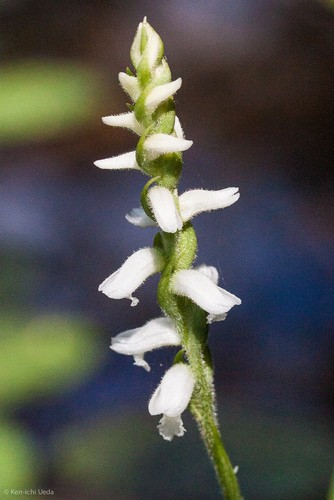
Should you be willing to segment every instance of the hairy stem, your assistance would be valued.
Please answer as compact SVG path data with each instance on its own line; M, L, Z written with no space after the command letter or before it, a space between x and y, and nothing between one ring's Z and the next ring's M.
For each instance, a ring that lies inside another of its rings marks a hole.
M189 340L186 346L186 351L189 363L196 373L197 384L190 405L190 409L198 425L203 440L216 472L217 478L226 500L241 500L241 496L237 479L234 470L224 447L218 428L215 406L215 396L212 373L212 370L204 356L202 347L197 340L195 332L189 334Z

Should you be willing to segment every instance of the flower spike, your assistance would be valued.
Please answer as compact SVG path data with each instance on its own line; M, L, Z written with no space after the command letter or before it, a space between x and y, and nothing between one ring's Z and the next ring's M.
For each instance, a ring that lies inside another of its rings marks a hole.
M143 367L146 371L150 371L151 369L149 365L144 359L144 354L155 349L167 346L175 346L181 344L181 339L169 318L161 317L147 322L144 326L126 331L119 334L111 339L111 344L110 348L115 352L127 355L132 355L135 361L135 365Z
M111 339L111 351L134 357L134 364L150 371L150 366L144 358L148 351L167 346L182 346L175 357L173 366L166 371L149 402L148 410L151 415L162 415L158 427L160 435L169 442L176 436L183 436L185 432L181 416L188 406L197 421L203 439L216 470L224 497L236 500L241 499L235 471L228 458L221 440L218 426L213 371L208 340L209 323L224 320L231 308L242 303L239 298L218 286L219 276L216 267L204 265L194 267L197 251L197 235L190 221L195 216L203 212L225 208L239 200L238 187L215 190L193 189L178 196L178 185L182 170L182 153L190 148L194 142L185 139L183 130L175 111L174 94L181 88L182 78L173 79L164 52L163 41L145 18L138 26L130 51L133 68L119 73L119 84L133 102L128 105L128 112L103 117L102 121L107 125L124 128L138 135L139 139L135 150L114 157L96 161L95 165L100 168L114 170L135 169L150 177L143 187L140 199L141 206L130 211L124 217L133 225L144 228L153 226L158 232L154 237L153 247L142 248L133 254L99 286L99 291L114 299L129 298L133 307L139 300L132 294L152 274L161 273L157 295L159 305L165 316L150 320L142 326L119 333Z

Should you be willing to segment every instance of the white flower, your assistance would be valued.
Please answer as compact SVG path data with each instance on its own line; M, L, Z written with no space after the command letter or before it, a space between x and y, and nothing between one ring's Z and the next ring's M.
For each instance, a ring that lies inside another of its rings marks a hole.
M178 211L175 205L174 199L171 191L164 187L160 186L155 186L148 191L148 199L156 220L160 228L165 232L170 233L174 233L182 228L182 221Z
M137 207L139 208L133 208L130 212L130 213L125 215L126 220L134 225L138 227L144 228L154 226L156 226L156 223L149 217L147 215L142 207Z
M149 351L162 347L179 345L181 341L180 337L169 318L161 317L147 322L144 326L126 331L119 334L111 339L111 349L118 353L133 356L135 361L134 364L138 366L142 366L146 371L150 371L150 367L144 359L144 354Z
M188 149L192 146L193 142L188 140L183 139L166 134L153 134L146 139L144 143L144 148L147 152L150 159L153 160L163 154L176 152L180 152L184 151Z
M209 313L208 320L210 324L213 320L225 319L227 313L233 306L241 304L241 300L234 295L219 287L208 277L199 270L192 269L190 270L182 270L175 273L172 279L172 291L177 295L186 296L194 302L201 308Z
M180 437L183 436L185 431L181 417L182 412L186 409L190 401L195 384L195 380L193 375L189 366L183 363L179 363L174 365L166 372L157 388L153 394L149 403L148 410L151 415L163 414L158 427L160 435L166 440L171 441L175 435Z
M132 306L136 306L139 302L137 298L132 296L132 294L149 276L162 270L164 263L162 256L155 248L143 248L130 256L119 269L110 276L99 286L98 290L105 294L110 298L116 299L129 298Z
M185 222L189 220L194 216L204 211L209 211L224 208L229 206L236 202L239 198L238 188L233 187L215 191L205 190L197 189L199 190L191 190L184 193L179 197L179 202L182 219Z
M132 169L139 169L136 159L136 151L132 151L127 153L118 156L100 160L94 161L94 165L102 169L113 169L117 170Z
M129 95L133 102L136 102L141 92L140 86L137 77L128 75L127 73L121 72L120 72L118 76L120 84L125 92Z
M182 227L181 222L186 222L194 216L204 211L208 211L226 207L231 205L239 199L240 195L237 188L227 188L215 191L201 190L191 190L186 192L179 196L179 209L175 206L175 201L171 193L167 194L168 189L161 187L153 187L149 192L150 197L150 191L160 189L161 198L157 195L158 191L153 191L154 195L151 200L151 205L159 226L166 232L175 232ZM129 222L142 227L148 227L148 225L138 224L128 218ZM167 191L162 198L163 190ZM132 209L137 211L141 209ZM177 224L175 221L177 218Z
M144 129L142 125L136 120L134 112L127 112L129 113L124 113L116 115L112 115L104 117L102 117L102 121L107 125L126 128L134 132L139 135L143 134Z
M149 93L146 98L145 102L145 106L148 113L153 113L156 108L164 101L170 97L179 90L182 84L182 79L178 78L177 80L154 87Z

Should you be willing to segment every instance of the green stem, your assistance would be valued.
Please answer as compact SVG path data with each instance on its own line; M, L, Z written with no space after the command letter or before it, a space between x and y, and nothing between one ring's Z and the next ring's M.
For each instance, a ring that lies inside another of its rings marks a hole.
M190 404L190 409L198 425L203 440L214 466L219 484L226 500L241 500L241 496L237 478L231 463L224 447L218 428L215 407L215 395L211 368L203 355L203 348L197 340L195 333L191 333L186 346L187 357L190 365L195 370L197 382L196 388Z

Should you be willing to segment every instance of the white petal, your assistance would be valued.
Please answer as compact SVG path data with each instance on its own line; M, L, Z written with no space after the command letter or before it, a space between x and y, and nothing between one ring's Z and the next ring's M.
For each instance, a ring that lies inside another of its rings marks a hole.
M137 121L133 112L128 112L130 113L125 113L117 115L113 115L102 117L102 121L107 125L118 127L123 127L135 132L140 136L143 132L143 128L141 124Z
M219 277L218 270L213 266L206 266L205 264L199 265L201 266L196 267L196 269L206 276L216 285L218 285Z
M149 23L145 22L143 26L148 36L148 39L143 55L147 61L148 65L151 70L157 65L159 56L163 54L163 45L162 41L160 37L152 27Z
M225 313L223 314L218 315L214 314L208 314L207 318L207 322L208 324L212 324L214 322L224 321L226 319L227 315L227 313Z
M101 160L94 161L94 165L102 169L113 169L117 170L130 169L139 169L136 159L136 151L133 151L117 156Z
M174 436L182 437L186 431L183 425L183 422L180 415L173 417L169 417L165 415L161 418L158 427L159 433L165 440L170 441L172 440Z
M211 314L220 315L227 313L233 306L241 304L241 300L236 296L217 286L206 276L200 271L192 269L193 270L184 270L176 272L172 281L172 289L175 294L185 296L189 298L204 310Z
M149 227L156 226L156 223L149 217L147 215L141 206L137 208L133 208L130 213L125 215L126 220L134 225L138 227L144 228Z
M174 365L166 372L157 388L153 394L149 403L148 409L150 414L153 415L163 414L169 417L178 417L187 408L195 385L195 380L193 375L189 366L183 363L179 363Z
M146 23L146 17L143 22L141 22L138 26L132 45L130 50L130 54L131 60L135 68L139 65L141 58L141 49L140 51L141 44L143 25L145 21L145 25Z
M119 80L120 83L123 89L131 98L135 103L141 92L140 86L138 80L135 76L131 76L126 73L122 72L120 72L118 76Z
M238 188L226 188L218 191L200 190L193 190L183 193L179 198L181 215L184 222L189 220L194 216L204 211L208 211L227 207L236 202L239 198Z
M176 115L175 117L174 131L176 135L176 137L178 137L180 139L184 139L184 133L179 119Z
M132 293L151 275L160 271L163 266L163 260L160 253L155 248L143 248L129 257L119 269L110 276L99 286L99 290L110 298L117 299L128 298L132 300L132 305L135 306L138 302L138 298L132 297Z
M144 143L144 147L148 152L151 159L154 159L163 154L168 153L185 151L191 147L193 143L193 141L182 139L166 134L155 134L150 136L146 139Z
M174 233L182 228L182 221L175 205L174 199L172 194L167 188L159 186L155 186L149 190L148 195L149 202L157 222L160 228L165 232L170 233Z
M164 101L170 97L181 87L182 83L182 79L178 78L177 80L161 85L155 87L148 95L145 101L145 105L148 112L151 113Z
M133 356L134 358L134 363L133 363L135 366L142 367L148 372L152 371L151 370L151 368L147 362L145 361L144 356L145 353L140 353L142 354L137 354Z
M161 317L151 320L141 327L125 331L112 338L111 349L119 353L127 355L132 355L144 353L165 346L179 345L181 341L180 337L169 318Z

